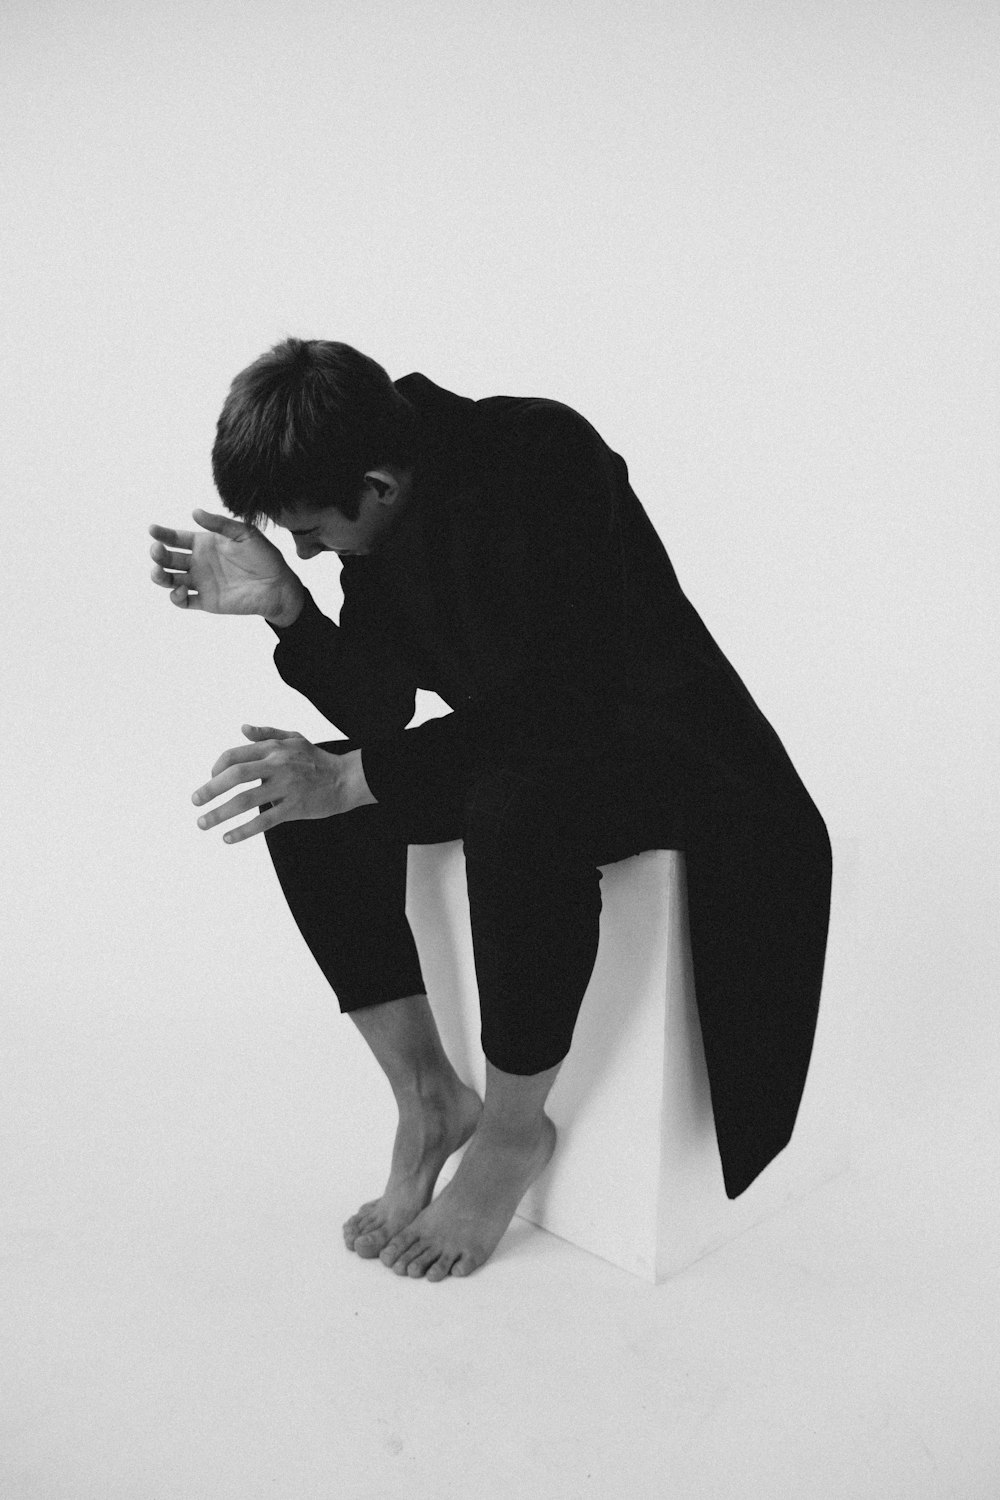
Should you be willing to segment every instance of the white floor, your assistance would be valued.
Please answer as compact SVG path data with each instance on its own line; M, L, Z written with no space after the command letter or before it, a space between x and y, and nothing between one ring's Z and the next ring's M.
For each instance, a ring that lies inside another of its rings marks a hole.
M339 1223L382 1184L393 1125L390 1094L373 1071L370 1098L339 1097L331 1028L313 1056L276 1018L264 1029L254 1021L184 1017L167 1047L161 1023L67 1016L60 1043L34 1044L27 1024L11 1065L2 1202L0 1495L5 1500L464 1500L468 1497L636 1500L996 1500L1000 1493L1000 1288L996 1205L999 1108L982 1094L867 1153L846 1176L657 1288L516 1219L490 1264L466 1282L414 1283L345 1251Z

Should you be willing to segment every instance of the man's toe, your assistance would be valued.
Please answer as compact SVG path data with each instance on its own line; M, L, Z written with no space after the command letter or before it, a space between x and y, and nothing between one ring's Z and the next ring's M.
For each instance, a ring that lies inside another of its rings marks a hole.
M354 1244L355 1251L363 1258L374 1258L379 1255L385 1244L387 1235L385 1230L380 1230L376 1228L367 1231L357 1237Z
M400 1274L404 1274L408 1268L427 1247L426 1242L418 1235L402 1251L393 1264L393 1270Z
M393 1236L380 1252L380 1257L384 1264L390 1266L413 1244L419 1239L419 1235L415 1232L405 1230Z
M437 1258L439 1253L437 1247L424 1245L407 1265L407 1273L414 1278L423 1275Z

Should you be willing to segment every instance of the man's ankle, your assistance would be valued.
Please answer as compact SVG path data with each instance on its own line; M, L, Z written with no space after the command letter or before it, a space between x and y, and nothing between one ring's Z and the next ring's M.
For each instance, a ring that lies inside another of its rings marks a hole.
M444 1064L422 1066L389 1081L397 1102L401 1107L449 1101L454 1098L464 1085L446 1060Z
M543 1110L529 1115L502 1115L490 1110L484 1110L479 1126L479 1132L483 1140L501 1148L508 1147L513 1150L519 1150L527 1146L532 1146L545 1131L547 1118Z

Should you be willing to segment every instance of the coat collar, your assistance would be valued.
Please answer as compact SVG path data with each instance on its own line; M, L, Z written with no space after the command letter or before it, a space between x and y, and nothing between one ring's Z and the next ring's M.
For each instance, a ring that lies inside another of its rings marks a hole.
M475 480L484 418L475 401L446 390L419 373L412 373L394 381L395 389L409 401L418 415L413 493L401 516L388 530L373 553L382 569L419 548L434 514L441 514L437 503L443 495L456 493ZM367 559L345 561L344 567L363 568Z
M475 401L442 388L423 375L415 372L394 382L396 388L414 408L417 414L417 439L416 482L422 487L426 481L439 482L446 479L453 483L473 470L481 436L482 418Z

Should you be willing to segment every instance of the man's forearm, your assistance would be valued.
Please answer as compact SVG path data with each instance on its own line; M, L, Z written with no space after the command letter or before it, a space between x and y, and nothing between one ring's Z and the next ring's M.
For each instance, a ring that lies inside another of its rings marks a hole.
M408 724L414 713L416 688L410 671L376 629L343 629L343 615L349 603L345 596L339 624L320 612L308 589L296 578L296 591L284 593L284 580L264 617L279 640L273 656L278 673L287 684L305 696L340 731L355 742L392 733Z
M297 575L292 574L287 586L283 591L279 604L275 610L266 614L265 619L277 628L287 628L295 622L302 610L305 598L304 586Z

